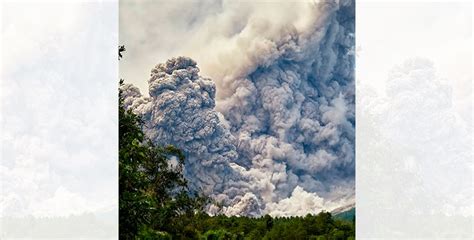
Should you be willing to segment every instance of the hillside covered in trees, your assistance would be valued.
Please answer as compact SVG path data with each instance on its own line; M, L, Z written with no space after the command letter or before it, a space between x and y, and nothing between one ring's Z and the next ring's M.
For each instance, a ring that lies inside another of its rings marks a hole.
M204 207L213 200L187 189L188 184L183 175L184 155L180 150L172 146L156 146L146 138L142 130L142 122L140 117L131 112L124 109L122 96L119 100L119 230L120 239L354 239L355 233L354 220L346 220L334 217L329 213L323 212L317 215L308 215L304 217L293 217L273 218L268 215L259 218L239 217L234 216L230 217L224 215L210 216L204 212Z

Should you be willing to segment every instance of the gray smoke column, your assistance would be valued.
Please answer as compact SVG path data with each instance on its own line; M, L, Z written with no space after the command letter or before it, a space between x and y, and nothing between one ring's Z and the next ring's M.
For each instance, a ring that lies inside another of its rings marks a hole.
M281 24L269 34L265 32L266 24L256 20L250 21L244 26L239 44L246 57L239 57L241 64L230 70L224 66L222 76L215 79L217 87L211 79L201 77L195 61L185 57L173 58L163 64L159 64L152 70L149 82L149 97L143 97L137 89L129 84L122 87L126 106L144 117L146 134L158 144L173 144L187 152L186 176L195 188L199 188L223 204L223 212L230 215L246 215L255 216L268 213L275 216L290 215L302 215L327 211L353 204L354 200L354 136L355 116L354 105L354 1L326 2L308 6L317 14L307 28L302 31L291 24ZM262 32L262 36L253 36L258 32ZM216 212L212 206L209 211Z

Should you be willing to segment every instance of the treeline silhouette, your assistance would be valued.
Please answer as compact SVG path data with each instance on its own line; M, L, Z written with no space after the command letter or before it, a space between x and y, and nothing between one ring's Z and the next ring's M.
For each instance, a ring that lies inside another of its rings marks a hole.
M340 219L333 218L330 213L323 212L317 215L308 215L304 217L289 217L273 218L268 215L259 218L239 217L234 216L228 217L224 215L214 216L210 216L206 214L197 214L192 218L183 221L183 225L178 227L178 231L162 233L162 239L231 239L239 240L242 239L273 239L277 240L282 239L354 239L355 233L354 222Z

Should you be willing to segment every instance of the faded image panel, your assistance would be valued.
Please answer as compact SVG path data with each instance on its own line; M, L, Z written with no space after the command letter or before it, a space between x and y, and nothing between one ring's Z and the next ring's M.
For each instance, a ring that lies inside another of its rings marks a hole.
M357 238L366 239L473 239L473 206L472 97L472 4L468 2L453 3L424 1L420 2L385 3L362 2L358 4L357 27L357 124Z
M122 0L120 4L120 43L123 47L119 76L124 80L121 86L120 147L120 236L126 238L154 234L181 237L184 231L194 236L225 235L287 238L292 239L300 233L303 237L350 238L354 236L355 190L355 86L354 81L355 1L132 1ZM191 203L200 199L189 197L194 192L208 201L198 207L177 203L178 195L180 188ZM224 224L226 218L237 222L234 228ZM183 214L183 209L192 210L189 215ZM168 174L176 174L172 177L157 179ZM138 173L146 173L142 180ZM173 149L162 148L173 144ZM215 219L224 219L217 224ZM180 184L184 178L188 183ZM203 224L191 224L197 221Z
M116 239L118 235L118 186L117 157L118 142L117 123L117 78L118 3L110 1L101 2L81 1L70 2L48 1L1 1L1 31L0 124L0 239Z

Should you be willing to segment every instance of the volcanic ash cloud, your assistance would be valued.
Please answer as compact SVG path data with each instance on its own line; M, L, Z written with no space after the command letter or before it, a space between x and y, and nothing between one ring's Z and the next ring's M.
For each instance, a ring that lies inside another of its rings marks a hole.
M153 69L149 83L149 97L143 97L138 88L126 83L121 88L125 107L130 108L144 119L144 131L149 138L157 144L172 144L183 150L187 155L185 170L185 175L194 190L200 189L209 194L217 201L226 205L237 205L245 211L251 210L257 214L260 208L257 198L248 187L249 177L245 177L239 172L240 168L230 166L238 157L235 144L235 139L221 120L223 116L215 110L215 85L210 79L199 76L199 70L192 59L184 57L169 59L165 64L159 64Z
M315 17L313 26L301 32L290 24L283 24L278 31L272 28L272 34L250 39L251 46L261 46L259 51L246 51L248 41L240 41L245 58L237 54L232 63L241 62L241 66L236 67L223 78L214 79L222 92L216 103L216 86L210 79L199 76L199 70L192 59L184 57L174 58L152 69L149 85L149 97L143 97L135 86L127 85L122 86L126 106L145 118L145 133L157 144L173 144L182 149L188 155L185 173L193 188L202 190L224 205L223 210L225 214L254 216L268 213L272 215L302 215L354 204L354 128L355 124L354 101L354 8L352 0L336 3L324 2L315 7L322 16ZM255 28L255 21L249 21L249 28ZM247 33L245 26L241 33ZM211 207L208 211L212 212L216 209Z

